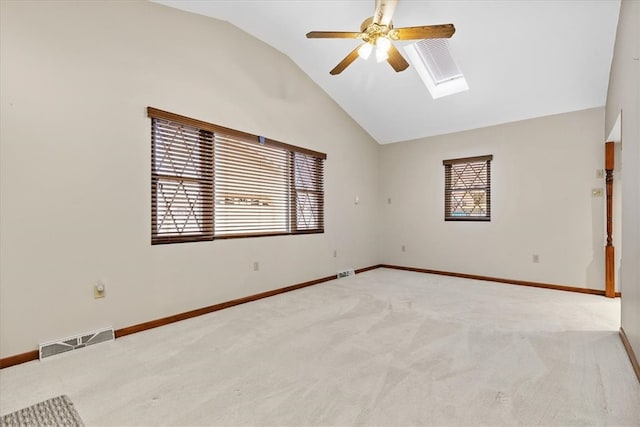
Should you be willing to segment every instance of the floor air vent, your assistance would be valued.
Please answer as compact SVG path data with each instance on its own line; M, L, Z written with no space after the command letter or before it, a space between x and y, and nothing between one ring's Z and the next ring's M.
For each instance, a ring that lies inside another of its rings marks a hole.
M341 278L355 275L355 271L352 269L348 269L346 270L338 271L337 273L337 277L338 279Z
M113 327L83 334L80 335L46 343L39 345L39 356L40 360L51 356L85 347L102 342L113 340L115 339Z

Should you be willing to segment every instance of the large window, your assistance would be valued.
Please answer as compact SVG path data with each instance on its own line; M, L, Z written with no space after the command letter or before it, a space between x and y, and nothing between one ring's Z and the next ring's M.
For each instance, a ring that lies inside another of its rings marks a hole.
M444 217L445 221L490 221L491 215L491 178L490 167L492 155L446 160L442 161L445 168L445 208Z
M320 233L324 231L324 194L323 183L325 154L301 148L148 107L148 113L152 123L152 244L208 240L224 238L309 233Z

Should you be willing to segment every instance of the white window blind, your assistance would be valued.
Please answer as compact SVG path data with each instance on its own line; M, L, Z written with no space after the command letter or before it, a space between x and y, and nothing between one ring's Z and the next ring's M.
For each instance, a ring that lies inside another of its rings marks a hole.
M291 178L289 159L289 152L278 148L258 145L220 134L215 135L215 236L223 236L243 234L260 234L285 233L289 231L290 191L289 190Z

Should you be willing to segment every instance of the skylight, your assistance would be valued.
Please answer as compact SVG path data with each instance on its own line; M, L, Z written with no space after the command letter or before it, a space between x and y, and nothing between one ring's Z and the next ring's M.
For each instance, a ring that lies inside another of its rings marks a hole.
M461 71L453 59L449 49L448 39L425 39L409 45L404 48L410 60L430 92L434 99L468 90L468 85Z

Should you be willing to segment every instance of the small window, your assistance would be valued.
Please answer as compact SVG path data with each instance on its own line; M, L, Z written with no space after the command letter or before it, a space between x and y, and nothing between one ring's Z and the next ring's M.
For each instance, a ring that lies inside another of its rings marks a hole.
M148 112L152 125L152 244L210 240L221 238L263 236L324 232L324 154L148 107Z
M293 153L294 175L294 189L295 197L292 199L295 204L295 218L292 222L292 228L299 232L313 230L321 227L324 221L323 215L324 215L323 169L324 163L322 159L302 153Z
M453 58L450 51L449 41L445 38L434 38L421 40L409 45L405 46L405 50L415 69L434 99L435 99L469 90L466 79Z
M152 121L152 217L153 243L160 243L205 240L213 236L213 219L210 214L213 206L213 136L211 132L203 131L195 127L154 117Z
M216 132L215 141L215 233L217 237L227 237L251 234L285 234L289 232L289 152L275 147L264 146Z
M492 155L446 160L442 162L445 168L445 210L444 217L445 221L490 221L491 215L491 209L490 182L491 178L490 169Z

